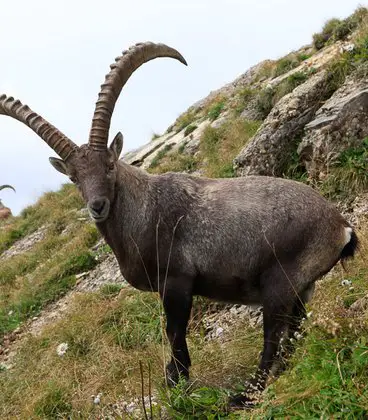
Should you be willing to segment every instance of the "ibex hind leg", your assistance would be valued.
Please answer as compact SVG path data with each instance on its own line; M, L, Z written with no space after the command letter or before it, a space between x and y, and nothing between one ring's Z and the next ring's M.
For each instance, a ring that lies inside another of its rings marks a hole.
M280 340L287 332L296 314L293 310L297 311L295 304L296 301L295 292L292 288L285 288L285 284L283 281L283 287L279 287L275 284L278 282L272 279L273 289L265 288L265 293L263 301L263 321L264 343L262 355L260 363L256 373L252 379L247 383L245 392L230 399L230 407L237 408L252 407L259 397L262 392L265 388L267 380L274 367L280 360ZM282 293L273 293L274 290L282 291ZM299 306L298 308L298 317L299 315Z
M296 341L302 337L302 322L306 317L306 304L310 299L314 291L315 284L313 283L306 288L303 292L299 294L295 300L292 311L292 315L288 323L287 329L284 335L281 339L280 348L280 357L276 367L274 366L273 374L278 377L287 367L288 361L295 349Z

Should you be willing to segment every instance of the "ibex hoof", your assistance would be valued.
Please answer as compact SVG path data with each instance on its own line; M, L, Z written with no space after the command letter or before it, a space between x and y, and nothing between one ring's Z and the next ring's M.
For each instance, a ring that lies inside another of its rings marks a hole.
M166 384L168 387L172 387L176 386L179 382L180 378L183 378L186 382L189 378L189 374L188 370L183 367L180 369L175 363L171 362L167 365L166 370Z
M238 394L228 399L230 400L229 401L229 407L231 410L242 409L250 409L254 407L257 401L250 396L249 396L242 394Z

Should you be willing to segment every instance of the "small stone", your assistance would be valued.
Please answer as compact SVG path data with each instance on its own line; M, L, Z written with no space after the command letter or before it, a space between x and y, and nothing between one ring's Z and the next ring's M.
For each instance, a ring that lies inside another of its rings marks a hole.
M76 279L78 282L78 280L83 278L87 276L89 273L90 272L84 272L76 275Z

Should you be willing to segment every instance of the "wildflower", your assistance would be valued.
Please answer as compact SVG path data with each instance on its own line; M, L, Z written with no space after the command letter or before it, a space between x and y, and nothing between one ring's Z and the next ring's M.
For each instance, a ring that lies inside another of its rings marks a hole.
M56 350L56 352L60 357L64 356L64 355L66 352L68 348L68 344L66 343L62 343L60 344L59 344Z
M345 279L341 281L341 285L344 286L351 286L352 283L351 280Z
M98 393L96 396L92 395L93 401L93 403L97 405L98 404L100 404L102 395L102 393Z

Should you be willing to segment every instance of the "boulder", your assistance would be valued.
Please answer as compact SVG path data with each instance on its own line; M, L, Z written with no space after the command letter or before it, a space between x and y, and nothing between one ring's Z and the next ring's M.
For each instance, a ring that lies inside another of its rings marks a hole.
M281 176L291 151L296 148L295 143L301 136L305 125L313 119L316 111L320 108L322 101L326 100L330 94L326 80L327 76L325 71L321 71L311 77L305 82L296 88L290 93L281 98L273 108L268 116L254 137L245 147L234 160L234 164L237 171L237 175L243 176L248 175L268 175Z
M311 178L318 179L322 178L322 174L325 174L329 165L335 161L342 152L348 148L358 146L364 138L368 136L368 82L365 80L358 80L354 78L349 78L316 113L314 119L307 124L305 128L305 135L298 147L298 153L306 168Z

